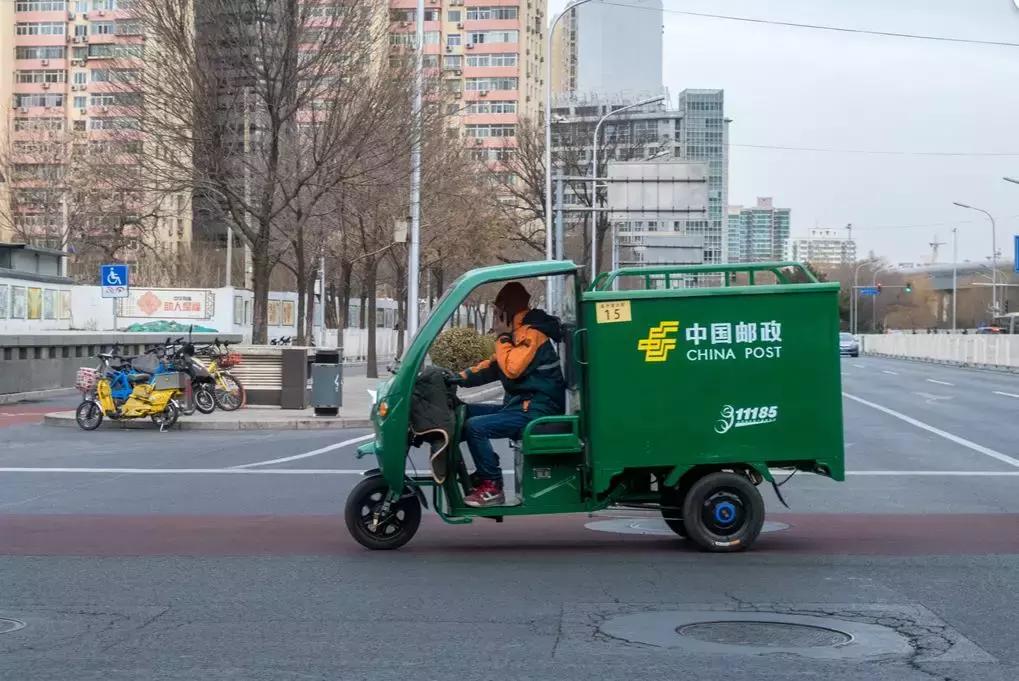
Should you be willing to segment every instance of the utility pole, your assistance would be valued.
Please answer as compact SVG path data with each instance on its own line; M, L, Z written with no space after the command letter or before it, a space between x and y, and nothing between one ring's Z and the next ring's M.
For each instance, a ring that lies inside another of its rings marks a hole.
M958 228L952 228L953 238L953 264L952 287L952 328L953 334L957 329L957 295L958 291L957 282L958 254Z
M407 337L412 338L416 334L419 323L418 285L420 261L420 221L421 199L421 155L423 127L422 116L424 77L424 17L425 5L424 0L417 0L416 9L416 58L414 99L412 115L413 121L411 156L412 167L410 213L411 222L408 243L407 294Z

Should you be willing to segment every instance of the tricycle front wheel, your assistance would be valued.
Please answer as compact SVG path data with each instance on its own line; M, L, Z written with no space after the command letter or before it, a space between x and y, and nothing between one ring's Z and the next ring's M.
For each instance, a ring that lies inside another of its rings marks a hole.
M702 477L691 486L683 502L683 521L688 537L703 550L713 552L733 552L745 550L755 541L763 526L765 512L763 499L755 485L745 475L729 472L715 472Z
M401 497L391 504L387 512L381 514L384 503L390 487L381 476L374 476L363 480L349 493L345 509L345 520L348 530L353 538L364 547L375 550L397 549L407 543L416 533L421 521L421 505L417 497L406 488Z

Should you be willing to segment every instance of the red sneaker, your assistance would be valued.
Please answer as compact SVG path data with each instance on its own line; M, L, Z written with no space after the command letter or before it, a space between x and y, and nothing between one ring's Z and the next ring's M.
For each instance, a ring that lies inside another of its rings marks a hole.
M477 508L505 505L505 496L503 490L494 482L490 480L483 480L479 484L464 500L466 505Z

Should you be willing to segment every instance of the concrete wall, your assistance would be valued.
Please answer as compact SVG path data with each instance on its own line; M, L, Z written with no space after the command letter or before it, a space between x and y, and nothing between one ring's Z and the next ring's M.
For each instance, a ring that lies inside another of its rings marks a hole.
M887 334L861 336L861 349L865 354L969 366L1019 369L1019 335L933 334Z
M121 344L121 354L127 356L139 354L165 340L165 334L128 334L73 332L65 334L42 334L8 335L0 336L0 394L26 392L60 388L73 387L77 369L82 366L93 367L98 366L97 353L106 351L114 344ZM197 334L193 337L196 343L210 342L218 334ZM219 334L220 339L236 342L240 340L239 334Z
M31 278L11 275L0 275L0 333L8 333L17 334L38 331L58 331L72 329L71 308L74 286L68 281L58 277L47 277L43 276Z

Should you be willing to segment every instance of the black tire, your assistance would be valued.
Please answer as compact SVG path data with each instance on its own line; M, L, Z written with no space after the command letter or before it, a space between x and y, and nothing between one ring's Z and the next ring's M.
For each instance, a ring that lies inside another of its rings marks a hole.
M150 418L154 424L158 425L162 429L167 429L171 428L175 425L179 418L181 411L176 401L171 399L167 404L162 414L152 415Z
M704 551L717 552L737 552L749 548L757 538L763 525L765 513L764 502L758 490L746 476L737 473L717 472L708 474L693 484L687 493L682 506L684 524L688 537Z
M668 527L681 538L688 538L687 532L682 517L682 513L681 509L683 501L683 494L681 490L674 488L667 488L662 491L661 505L662 507L661 511L663 520Z
M214 391L211 384L203 383L198 386L194 393L194 401L196 410L203 414L210 414L214 412L216 408L216 401Z
M75 412L77 425L85 431L94 431L101 425L103 418L103 410L94 402L86 400L79 404Z
M221 376L222 381L226 384L227 388L220 387L218 379L214 392L216 406L223 411L235 411L245 404L246 399L246 395L244 387L238 379L230 373L224 372Z
M349 493L345 508L345 523L352 537L361 545L371 550L389 550L401 547L413 537L419 527L421 518L421 505L418 499L409 489L405 488L403 496L391 505L389 517L383 519L374 531L370 528L374 512L380 507L390 487L381 476L374 476L363 480Z

